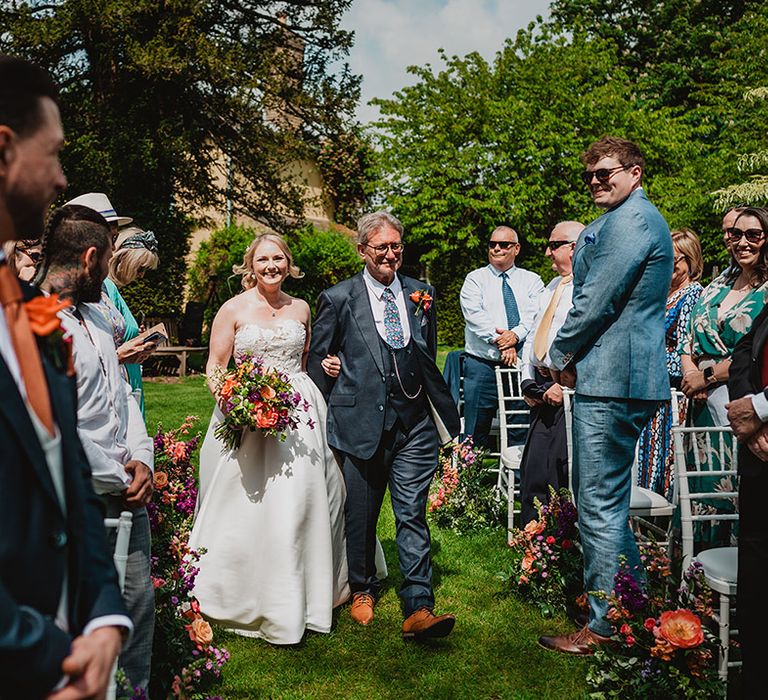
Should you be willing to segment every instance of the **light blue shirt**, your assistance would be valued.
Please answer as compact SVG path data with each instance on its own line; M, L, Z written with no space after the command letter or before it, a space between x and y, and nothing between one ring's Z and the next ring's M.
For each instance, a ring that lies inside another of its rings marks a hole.
M496 328L507 329L507 320L502 291L502 272L490 264L468 273L460 293L460 302L465 321L465 349L469 354L482 358L496 361L500 360L500 353L494 342L499 337ZM515 295L520 317L518 325L511 329L522 343L528 335L533 325L539 305L539 297L544 290L544 285L538 274L513 266L506 271L508 277L506 281Z

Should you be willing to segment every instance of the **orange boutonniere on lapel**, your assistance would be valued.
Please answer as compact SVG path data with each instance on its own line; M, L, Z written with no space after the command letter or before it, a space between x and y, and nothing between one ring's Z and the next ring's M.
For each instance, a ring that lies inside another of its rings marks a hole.
M39 347L48 359L59 369L65 370L68 376L74 376L74 368L72 356L71 338L64 333L58 313L71 306L71 301L60 299L56 293L48 296L37 296L26 302L25 307L31 329L37 338Z
M420 290L416 290L409 295L410 300L417 305L415 310L414 315L418 316L419 312L422 311L426 314L431 307L433 299L429 293L424 289Z

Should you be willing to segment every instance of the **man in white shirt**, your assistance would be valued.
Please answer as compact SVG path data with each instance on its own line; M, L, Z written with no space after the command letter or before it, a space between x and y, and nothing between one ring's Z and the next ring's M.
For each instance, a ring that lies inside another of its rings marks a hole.
M500 226L493 231L488 242L488 265L470 272L467 276L460 292L460 302L465 321L465 355L463 364L464 434L473 438L476 445L484 446L498 405L495 372L496 365L512 366L517 364L517 358L530 331L538 308L538 299L544 288L541 278L536 274L515 266L515 259L520 249L518 234L510 227Z
M15 279L0 249L0 484L0 511L3 525L0 529L0 696L11 698L103 697L124 634L132 628L121 599L115 569L106 543L103 521L77 434L74 380L68 373L66 345L58 341L53 304L53 322L42 328L31 323L26 309L28 301L42 302L38 292ZM23 60L0 54L0 243L40 237L46 211L67 185L58 157L64 138L57 102L58 90L44 70Z
M77 378L78 410L78 431L91 467L94 488L104 503L109 517L115 517L126 507L134 513L126 575L125 600L135 625L134 635L121 654L120 663L133 687L148 687L154 619L154 593L150 576L151 540L146 506L152 495L153 443L146 430L137 402L133 399L130 386L121 376L110 322L100 303L102 283L107 274L112 247L108 224L101 215L88 207L70 204L51 213L44 253L47 271L41 288L73 301L73 306L61 312L62 326L71 337Z
M565 221L557 224L552 230L545 253L557 275L547 286L541 296L535 323L523 351L521 387L526 401L531 408L531 421L521 464L521 523L526 524L537 517L534 501L535 497L542 503L548 503L550 485L557 490L568 486L568 464L562 388L550 375L549 347L563 324L572 306L573 277L572 260L575 244L585 225L574 221Z

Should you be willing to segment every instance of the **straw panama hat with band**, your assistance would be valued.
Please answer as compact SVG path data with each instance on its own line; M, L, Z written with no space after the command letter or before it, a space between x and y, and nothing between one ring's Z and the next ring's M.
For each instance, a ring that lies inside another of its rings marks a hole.
M127 225L133 221L131 217L118 216L113 206L107 196L102 193L94 192L81 195L67 202L66 205L79 205L87 207L96 211L102 215L108 223L115 223L119 226Z

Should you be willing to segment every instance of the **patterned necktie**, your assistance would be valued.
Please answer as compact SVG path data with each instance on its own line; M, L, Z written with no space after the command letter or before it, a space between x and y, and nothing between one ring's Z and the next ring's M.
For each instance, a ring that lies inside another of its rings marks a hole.
M535 357L541 362L545 359L548 349L548 340L555 312L558 306L566 285L574 278L572 274L561 278L539 323L534 338L534 342L533 349Z
M405 346L404 337L399 311L392 291L388 287L384 289L382 296L384 303L384 325L387 344L394 349L400 349Z
M502 272L501 276L502 284L502 292L507 321L508 329L510 330L516 327L520 321L520 316L518 307L513 290L507 282L508 276L507 272Z
M51 436L55 435L50 398L39 352L22 299L22 294L17 279L4 261L0 266L0 303L4 308L8 329L27 393L28 402L34 412Z

